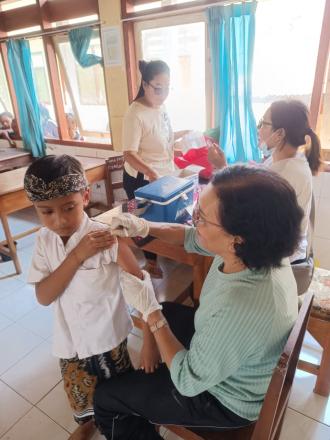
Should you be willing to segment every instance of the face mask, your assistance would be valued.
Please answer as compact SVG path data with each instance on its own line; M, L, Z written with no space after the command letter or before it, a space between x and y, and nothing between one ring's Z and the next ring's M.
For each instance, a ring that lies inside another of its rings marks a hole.
M267 159L269 157L272 155L272 152L269 148L268 150L267 144L263 142L260 147L259 147L262 153L263 158Z

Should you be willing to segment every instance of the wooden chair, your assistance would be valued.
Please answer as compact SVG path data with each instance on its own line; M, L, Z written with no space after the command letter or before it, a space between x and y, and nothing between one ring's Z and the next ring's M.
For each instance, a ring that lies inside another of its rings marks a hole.
M114 190L123 188L123 182L122 173L124 166L124 158L121 154L120 156L111 157L106 160L106 189L108 209L112 209L115 198L114 194ZM120 178L113 182L113 174L116 170L120 172Z
M313 292L314 298L307 330L317 341L321 346L323 350L320 364L317 364L301 360L298 363L298 368L309 373L316 375L316 381L314 389L314 392L324 397L328 397L330 393L330 271L323 269L316 268L315 271L313 280L309 290ZM302 299L304 295L303 295L298 298Z
M185 440L278 440L281 432L285 411L287 406L300 352L309 317L313 299L313 295L310 291L305 297L299 312L298 318L290 334L286 344L275 369L257 422L250 425L248 427L223 431L205 431L173 425L164 425L165 428L174 433Z

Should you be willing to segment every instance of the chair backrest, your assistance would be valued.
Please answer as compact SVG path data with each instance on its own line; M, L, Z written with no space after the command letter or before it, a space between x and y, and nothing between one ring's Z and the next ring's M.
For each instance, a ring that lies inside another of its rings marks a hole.
M298 295L305 293L308 289L313 277L314 269L313 246L313 236L315 220L315 199L313 194L312 196L311 209L310 213L309 224L307 235L307 244L308 242L307 251L307 255L306 260L300 263L291 265L296 280L297 286Z
M112 209L115 198L114 194L114 190L117 189L123 188L123 176L124 158L122 155L106 158L106 188L108 208Z
M308 292L305 297L296 322L291 332L274 372L257 422L252 435L251 440L273 440L280 429L283 421L284 415L288 402L300 352L308 321L313 299L313 292Z

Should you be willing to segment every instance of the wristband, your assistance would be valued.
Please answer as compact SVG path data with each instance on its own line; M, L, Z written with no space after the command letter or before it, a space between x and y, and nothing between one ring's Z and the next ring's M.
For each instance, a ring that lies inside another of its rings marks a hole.
M156 332L160 329L165 326L168 326L168 323L166 319L164 318L157 321L153 324L150 327L151 334Z

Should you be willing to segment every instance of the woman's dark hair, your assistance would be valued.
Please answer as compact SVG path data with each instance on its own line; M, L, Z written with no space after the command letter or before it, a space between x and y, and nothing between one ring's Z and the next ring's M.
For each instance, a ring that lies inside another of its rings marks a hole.
M83 167L81 163L75 158L68 155L65 154L61 155L48 155L44 157L38 159L33 162L28 168L25 175L33 175L44 180L47 184L48 183L60 177L65 176L69 174L74 174L85 175Z
M270 114L273 130L284 128L285 132L285 141L294 147L298 148L306 143L305 138L306 135L310 137L311 141L311 146L305 153L311 170L313 175L317 174L321 164L321 150L319 138L310 126L309 117L309 112L305 104L297 100L280 100L272 103L270 107Z
M274 267L280 267L282 259L293 254L299 242L301 221L303 217L303 211L298 205L295 191L288 182L275 173L265 169L238 165L225 168L214 175L212 183L220 200L219 207L219 219L222 226L230 235L242 237L243 242L235 244L235 253L249 269L268 269Z
M134 101L144 96L143 81L147 83L153 80L154 77L160 74L164 74L170 75L170 70L168 65L164 61L158 60L147 62L143 60L139 60L139 68L141 75L141 82L139 90L134 100Z

